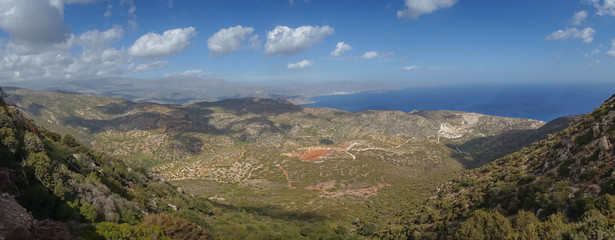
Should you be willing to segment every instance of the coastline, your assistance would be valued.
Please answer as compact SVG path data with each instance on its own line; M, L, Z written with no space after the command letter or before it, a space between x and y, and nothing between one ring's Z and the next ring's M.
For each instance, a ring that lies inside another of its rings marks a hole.
M560 117L583 114L593 111L594 107L610 97L615 89L596 84L581 86L573 85L559 86L555 88L549 85L532 86L532 89L525 86L512 87L503 85L451 86L408 88L394 90L357 92L349 94L334 94L322 95L297 99L294 103L306 107L324 107L353 112L368 110L394 110L408 112L415 110L430 110L434 111L443 110L469 112L506 117L533 119L547 122Z

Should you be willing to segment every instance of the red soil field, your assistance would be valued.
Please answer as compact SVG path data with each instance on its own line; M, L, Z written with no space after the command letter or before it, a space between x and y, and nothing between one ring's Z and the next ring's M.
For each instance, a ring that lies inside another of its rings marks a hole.
M300 160L307 161L321 160L329 155L329 151L328 149L320 148L309 148L300 156Z

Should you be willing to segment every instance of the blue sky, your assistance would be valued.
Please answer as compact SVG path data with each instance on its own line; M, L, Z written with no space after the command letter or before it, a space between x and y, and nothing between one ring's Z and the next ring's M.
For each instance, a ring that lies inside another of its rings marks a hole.
M352 1L306 0L208 0L204 1L166 0L0 0L0 83L50 79L55 80L83 80L103 77L172 78L177 75L259 84L282 84L299 82L350 81L394 81L406 83L495 82L563 82L612 81L615 73L615 1L611 0L434 0L430 1L408 0ZM345 51L333 52L338 45Z

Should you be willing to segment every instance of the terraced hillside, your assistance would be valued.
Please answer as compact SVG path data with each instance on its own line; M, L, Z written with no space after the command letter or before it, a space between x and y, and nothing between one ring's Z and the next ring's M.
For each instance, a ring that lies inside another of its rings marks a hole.
M490 137L497 139L501 147L515 150L534 139L565 127L570 120L563 120L557 127L539 130L545 123L536 120L508 118L450 111L418 111L410 113L394 111L366 111L353 113L330 109L306 108L294 105L282 99L244 99L181 105L146 103L135 103L121 99L103 98L80 94L10 89L8 99L16 104L26 116L33 118L37 124L64 134L70 134L97 150L125 159L127 165L145 167L192 194L205 197L219 204L251 210L279 218L315 221L325 219L356 233L370 237L389 225L383 222L376 224L371 220L417 203L435 187L453 178L466 167L473 167L492 160L493 154L482 154L472 141L489 141ZM521 136L538 135L509 144L496 137L506 133Z

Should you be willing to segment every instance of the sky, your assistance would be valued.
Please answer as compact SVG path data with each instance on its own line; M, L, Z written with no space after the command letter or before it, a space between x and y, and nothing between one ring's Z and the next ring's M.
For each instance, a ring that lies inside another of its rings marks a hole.
M171 84L174 75L256 84L314 83L332 81L393 81L411 84L425 82L447 83L482 82L507 83L613 81L615 74L615 0L335 0L36 0L0 0L0 84L18 82L56 80L78 81L108 77L129 77L143 79L168 79Z

